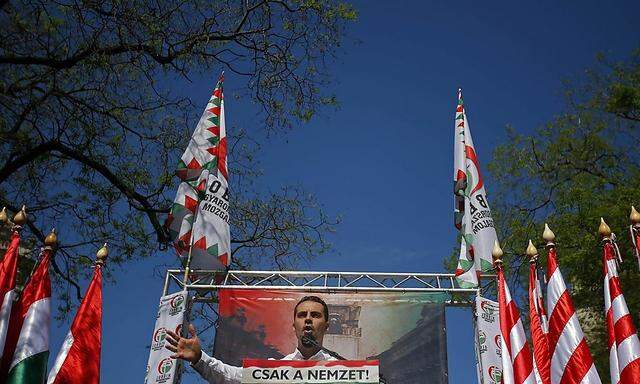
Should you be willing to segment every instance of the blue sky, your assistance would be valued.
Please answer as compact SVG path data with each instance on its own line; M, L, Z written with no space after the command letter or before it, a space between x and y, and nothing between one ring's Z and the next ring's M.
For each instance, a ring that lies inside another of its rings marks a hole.
M578 77L593 64L596 52L604 52L615 58L623 58L640 43L640 31L634 19L640 10L637 2L503 2L359 2L359 19L348 32L362 43L346 42L342 56L329 66L336 79L332 89L340 100L339 110L328 110L308 124L265 142L259 155L264 176L260 181L260 189L276 190L283 184L302 184L316 195L330 215L343 216L337 233L329 238L336 250L305 265L301 269L354 271L427 272L443 271L443 260L455 245L456 232L452 224L452 171L453 121L457 87L462 86L476 149L483 165L489 161L493 147L505 141L504 128L509 124L521 132L529 132L554 117L564 106L561 80ZM157 259L130 265L127 269L114 271L119 284L104 286L102 382L142 382L162 281L152 273L155 265L174 261L169 254L159 254ZM450 384L475 382L470 311L452 308L447 312ZM258 132L261 124L249 102L227 98L226 109L229 136L240 126ZM193 78L193 83L178 84L189 92L196 104L204 106L219 73L212 73L205 78ZM52 328L52 361L70 324L57 322ZM226 75L225 93L239 87L237 77ZM486 172L488 197L491 204L492 182ZM189 376L184 383L201 383L195 376Z

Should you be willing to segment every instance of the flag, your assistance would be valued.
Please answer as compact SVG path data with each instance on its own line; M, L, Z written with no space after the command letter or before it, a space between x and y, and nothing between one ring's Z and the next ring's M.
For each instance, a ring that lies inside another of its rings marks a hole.
M616 251L613 242L610 238L605 238L603 253L604 293L606 325L608 338L611 384L630 384L640 382L640 343L632 318L621 290L617 268Z
M229 203L227 160L227 143L224 111L223 84L224 78L222 74L195 130L187 149L182 156L176 173L181 182L166 224L176 250L185 262L191 252L191 268L200 269L223 269L229 264L230 251Z
M101 336L102 322L102 265L98 262L94 268L94 274L83 300L79 308L75 318L59 352L48 377L47 384L98 384L100 377Z
M546 312L543 303L542 291L539 280L536 261L530 262L529 287L529 304L530 326L531 335L533 350L534 367L537 382L541 384L550 384L550 361L548 339L548 321Z
M502 271L501 262L497 262L498 296L500 325L502 349L502 384L536 384L535 377L533 370L533 365L532 358L528 343L517 305L512 299Z
M478 285L477 274L491 270L493 266L491 255L491 251L497 236L487 199L484 185L464 106L461 89L459 90L455 121L454 169L455 177L455 208L456 226L459 226L464 244L461 248L458 264L455 274L460 287L474 287ZM461 252L463 247L466 252Z
M49 248L45 248L40 262L25 287L20 298L15 304L12 310L2 363L2 372L0 372L0 382L11 384L43 383L46 377L46 371L49 349L50 304L51 292L51 285L49 277L49 262L53 251Z
M480 296L476 296L475 317L474 327L476 332L476 349L478 368L478 382L482 384L491 384L500 383L502 375L502 362L501 357L502 349L502 345L500 333L499 312L499 303Z
M0 362L3 355L5 342L8 330L10 316L16 293L16 280L18 263L20 235L18 231L13 230L11 234L10 243L0 264Z
M548 251L547 262L547 308L550 314L548 339L549 343L549 351L551 358L551 367L550 372L551 384L579 383L584 384L601 384L600 379L595 367L571 299L558 265L555 246L551 246Z

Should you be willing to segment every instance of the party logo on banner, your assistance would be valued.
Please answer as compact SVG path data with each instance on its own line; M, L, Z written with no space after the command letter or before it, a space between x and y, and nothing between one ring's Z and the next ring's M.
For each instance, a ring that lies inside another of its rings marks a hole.
M168 315L173 316L183 311L183 309L184 297L182 295L174 297L170 300L170 304L171 308Z
M492 384L497 384L501 383L502 379L502 371L499 367L495 366L491 366L490 368L489 366L488 372L489 376L493 382Z

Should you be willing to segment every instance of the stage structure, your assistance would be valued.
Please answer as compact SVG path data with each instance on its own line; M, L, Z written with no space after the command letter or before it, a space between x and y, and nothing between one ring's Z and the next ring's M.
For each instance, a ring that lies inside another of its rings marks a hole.
M242 358L282 358L295 343L295 336L289 332L289 317L296 302L305 295L314 294L322 297L329 305L329 329L325 337L325 346L353 359L379 359L381 370L390 383L447 383L446 330L445 307L473 307L477 296L489 288L495 279L493 275L482 275L480 288L463 288L458 285L454 274L441 273L327 272L295 271L193 271L185 282L184 270L167 270L164 284L163 295L187 290L191 302L217 303L218 307L214 314L217 325L215 356L232 365L242 365ZM288 326L282 331L283 324Z

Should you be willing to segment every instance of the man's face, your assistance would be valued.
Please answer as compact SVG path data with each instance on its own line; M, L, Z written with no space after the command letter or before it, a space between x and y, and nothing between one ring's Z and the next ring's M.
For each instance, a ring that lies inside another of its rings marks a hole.
M297 339L300 341L303 335L313 336L318 343L322 344L323 337L328 328L328 322L324 315L324 306L320 303L309 301L304 301L298 305L297 310L294 316L294 321L293 325Z

